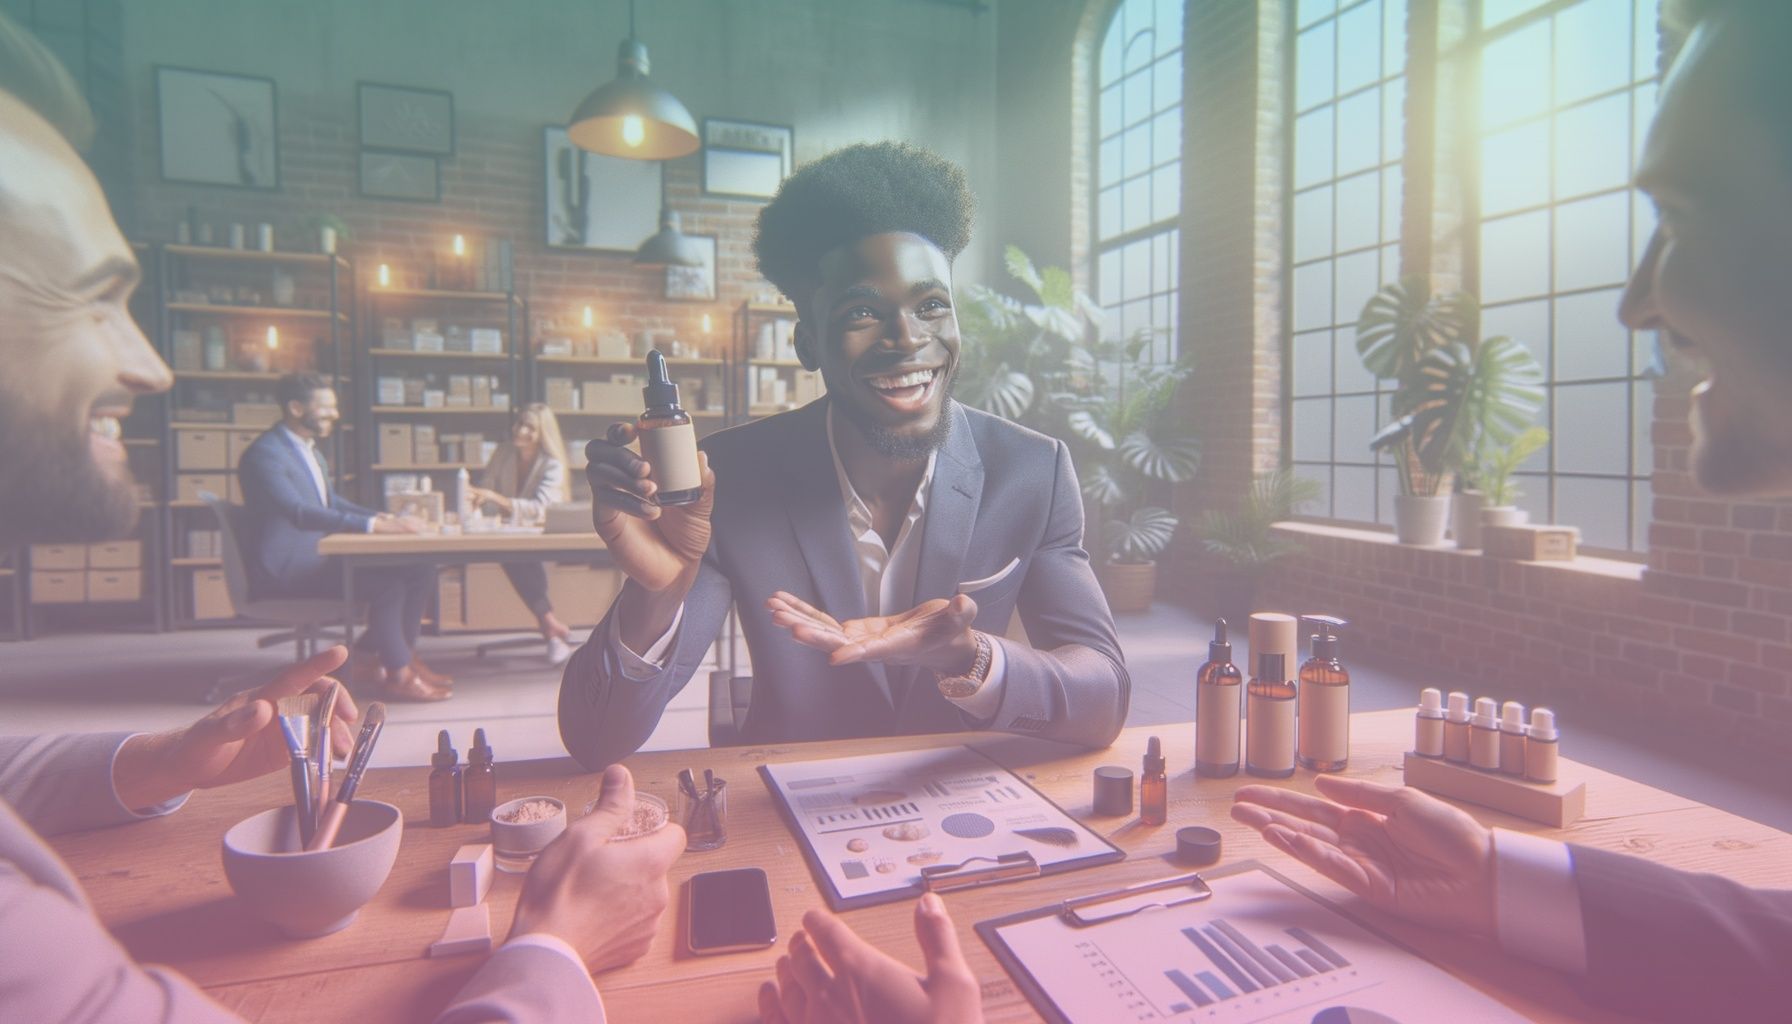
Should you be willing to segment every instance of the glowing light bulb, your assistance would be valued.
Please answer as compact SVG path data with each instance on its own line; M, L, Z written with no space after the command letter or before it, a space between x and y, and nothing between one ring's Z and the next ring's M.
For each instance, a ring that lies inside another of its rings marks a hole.
M712 322L710 313L704 313L701 319L701 330L706 336L712 332Z
M454 234L452 246L454 255L458 257L464 256L466 252L465 240L463 235L459 234Z
M279 340L277 327L271 324L267 329L266 341L267 347L271 350L277 350L279 346Z
M389 265L385 264L379 264L377 278L379 287L389 287L391 278Z
M631 114L624 117L621 130L623 140L629 147L638 147L645 139L645 127L643 119L638 115Z
M583 327L590 328L594 327L594 312L592 306L585 306L583 310Z

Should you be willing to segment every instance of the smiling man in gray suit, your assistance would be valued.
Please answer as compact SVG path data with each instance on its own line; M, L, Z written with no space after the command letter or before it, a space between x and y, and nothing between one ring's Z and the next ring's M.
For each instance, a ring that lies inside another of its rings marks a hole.
M588 767L617 762L645 742L669 699L697 672L732 602L739 608L755 679L742 739L767 742L982 729L1011 731L1100 748L1111 742L1126 718L1130 686L1108 609L1082 546L1083 517L1076 476L1063 443L956 403L949 397L961 347L951 288L952 261L969 241L973 201L959 167L916 147L884 142L844 148L794 173L760 216L755 247L761 272L797 305L795 344L804 367L822 372L828 394L811 405L706 438L703 499L690 506L660 507L648 465L626 449L634 428L620 423L588 449L596 526L629 581L563 678L558 715L566 747ZM1031 644L1000 636L1017 609Z

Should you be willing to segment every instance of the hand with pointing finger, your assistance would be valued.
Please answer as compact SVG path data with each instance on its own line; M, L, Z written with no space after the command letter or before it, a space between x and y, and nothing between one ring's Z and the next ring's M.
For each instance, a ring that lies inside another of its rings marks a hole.
M900 614L839 621L788 592L778 591L765 602L774 623L787 629L798 642L829 654L829 664L836 666L860 662L877 662L894 665L919 665L949 676L969 671L978 653L971 627L979 610L972 598L961 594L951 599L933 599Z

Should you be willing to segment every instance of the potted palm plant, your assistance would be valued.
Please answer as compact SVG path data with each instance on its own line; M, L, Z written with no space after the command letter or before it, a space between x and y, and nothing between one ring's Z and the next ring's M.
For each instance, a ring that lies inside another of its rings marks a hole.
M1209 510L1194 527L1205 549L1223 566L1206 589L1215 604L1214 613L1233 621L1243 621L1255 607L1256 590L1268 568L1276 562L1303 549L1296 539L1276 534L1273 528L1322 496L1318 482L1297 476L1285 467L1258 477L1233 508Z
M1476 341L1480 321L1478 300L1462 291L1433 296L1424 277L1411 276L1383 288L1367 302L1357 324L1357 350L1365 368L1379 379L1393 382L1392 420L1370 440L1370 449L1391 454L1401 486L1395 505L1395 531L1402 544L1436 545L1443 540L1449 504L1449 482L1483 437L1491 444L1506 444L1533 419L1543 399L1542 369L1526 347L1503 335Z
M1473 454L1474 472L1486 497L1486 505L1481 511L1481 525L1522 525L1527 515L1514 504L1520 493L1513 479L1514 472L1527 459L1548 444L1550 435L1548 430L1540 426L1532 426L1505 444L1496 443L1484 438Z

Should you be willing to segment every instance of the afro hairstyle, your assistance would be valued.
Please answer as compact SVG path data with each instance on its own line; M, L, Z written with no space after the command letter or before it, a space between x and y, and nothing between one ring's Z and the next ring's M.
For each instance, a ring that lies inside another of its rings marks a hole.
M975 203L962 168L924 148L895 141L847 146L805 166L789 177L758 217L754 249L760 273L794 301L805 301L804 288L816 279L821 258L834 249L875 234L905 232L923 236L952 261L969 243Z

